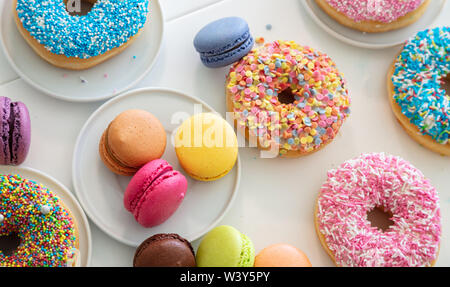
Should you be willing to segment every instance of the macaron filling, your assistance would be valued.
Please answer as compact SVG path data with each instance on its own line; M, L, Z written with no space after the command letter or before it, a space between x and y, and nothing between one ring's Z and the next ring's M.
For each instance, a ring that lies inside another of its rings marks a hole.
M28 112L25 106L19 102L12 102L8 97L2 97L2 112L1 110L2 120L1 134L2 152L0 158L0 164L12 165L19 164L24 160L29 148L29 130L27 131L26 123L29 119Z
M12 130L11 123L11 113L12 111L11 106L11 102L9 98L3 98L4 102L2 106L2 133L1 135L3 144L2 147L2 158L3 164L9 164L11 159L11 148L10 150L11 144L11 136L10 131Z
M220 63L220 65L232 64L232 63L236 62L250 52L254 45L254 39L249 33L249 38L238 46L236 46L220 54L214 55L210 55L208 56L201 54L201 59L205 64L210 65L214 65Z
M12 103L10 104L9 123L9 139L8 137L9 148L10 162L13 162L13 145L14 137L15 119L14 103ZM16 138L16 142L18 141Z
M252 37L249 31L247 31L238 38L232 43L226 45L222 47L216 48L211 50L203 51L198 51L202 57L216 56L222 54L224 54L231 51L237 47L244 45L248 40Z
M18 158L20 141L22 136L21 135L20 128L21 130L20 121L20 110L19 103L15 102L12 102L11 105L10 110L11 108L10 117L10 135L9 139L10 153L10 159L11 159L10 163L14 164L18 163L19 159Z
M242 242L242 246L240 260L238 264L238 267L253 267L254 263L255 252L253 244L249 238L244 234L241 234Z
M201 176L191 173L189 173L190 176L196 179L202 180L205 181L210 181L222 178L223 177L230 172L231 169L229 169L222 172L221 173L214 176L209 177L205 176Z

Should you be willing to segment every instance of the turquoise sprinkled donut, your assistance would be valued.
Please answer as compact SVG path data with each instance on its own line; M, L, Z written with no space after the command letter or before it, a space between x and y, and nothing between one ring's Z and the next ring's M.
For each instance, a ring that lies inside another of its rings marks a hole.
M406 43L401 53L398 57L394 65L395 70L391 78L393 86L393 98L395 102L401 109L401 113L407 117L410 123L417 127L421 134L430 137L436 142L442 145L447 150L450 146L450 97L442 87L443 82L449 79L450 67L450 27L442 27L440 28L428 29L420 32Z
M67 10L64 0L17 0L16 7L17 15L24 29L28 31L31 36L53 54L82 59L87 59L101 55L126 43L142 29L146 23L149 10L149 0L97 0L89 13L83 16L71 16Z
M24 179L17 175L6 175L0 174L0 237L16 234L20 240L20 246L10 254L4 254L0 249L0 267L59 267L74 266L78 252L78 246L76 226L74 221L59 199L49 190L36 182Z

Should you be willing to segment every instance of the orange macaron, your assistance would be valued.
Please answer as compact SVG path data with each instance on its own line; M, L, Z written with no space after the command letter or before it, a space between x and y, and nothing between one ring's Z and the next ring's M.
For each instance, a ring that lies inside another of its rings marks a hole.
M128 110L118 115L109 125L102 135L99 145L99 150L100 156L105 165L113 172L120 175L132 176L144 165L151 161L161 158L164 153L166 146L166 133L162 124L155 116L145 110Z
M265 248L255 257L255 261L254 266L257 267L310 267L312 266L308 258L302 251L295 247L287 244L275 244Z

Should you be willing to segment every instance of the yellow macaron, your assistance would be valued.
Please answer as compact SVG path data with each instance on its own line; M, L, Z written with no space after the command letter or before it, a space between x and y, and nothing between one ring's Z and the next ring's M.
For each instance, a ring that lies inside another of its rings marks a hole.
M238 144L237 137L231 125L220 116L210 113L203 113L195 115L184 121L177 131L175 137L175 148L178 159L182 167L192 178L202 181L213 181L222 178L231 171L236 162L238 154Z

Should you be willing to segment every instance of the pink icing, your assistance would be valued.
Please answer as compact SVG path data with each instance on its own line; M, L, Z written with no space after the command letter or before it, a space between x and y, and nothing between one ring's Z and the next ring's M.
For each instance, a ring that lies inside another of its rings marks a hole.
M435 189L420 171L404 160L398 157L382 154L367 154L344 163L338 168L328 172L328 179L322 187L318 201L317 215L319 230L324 237L328 247L333 252L337 265L342 266L352 266L369 267L382 266L386 267L429 266L437 258L441 233L439 199ZM370 224L367 218L367 213L377 207L383 207L385 211L393 214L391 220L395 223L384 232Z
M425 0L326 0L328 4L337 10L356 22L367 21L376 21L386 23L390 23L407 14L417 9Z

